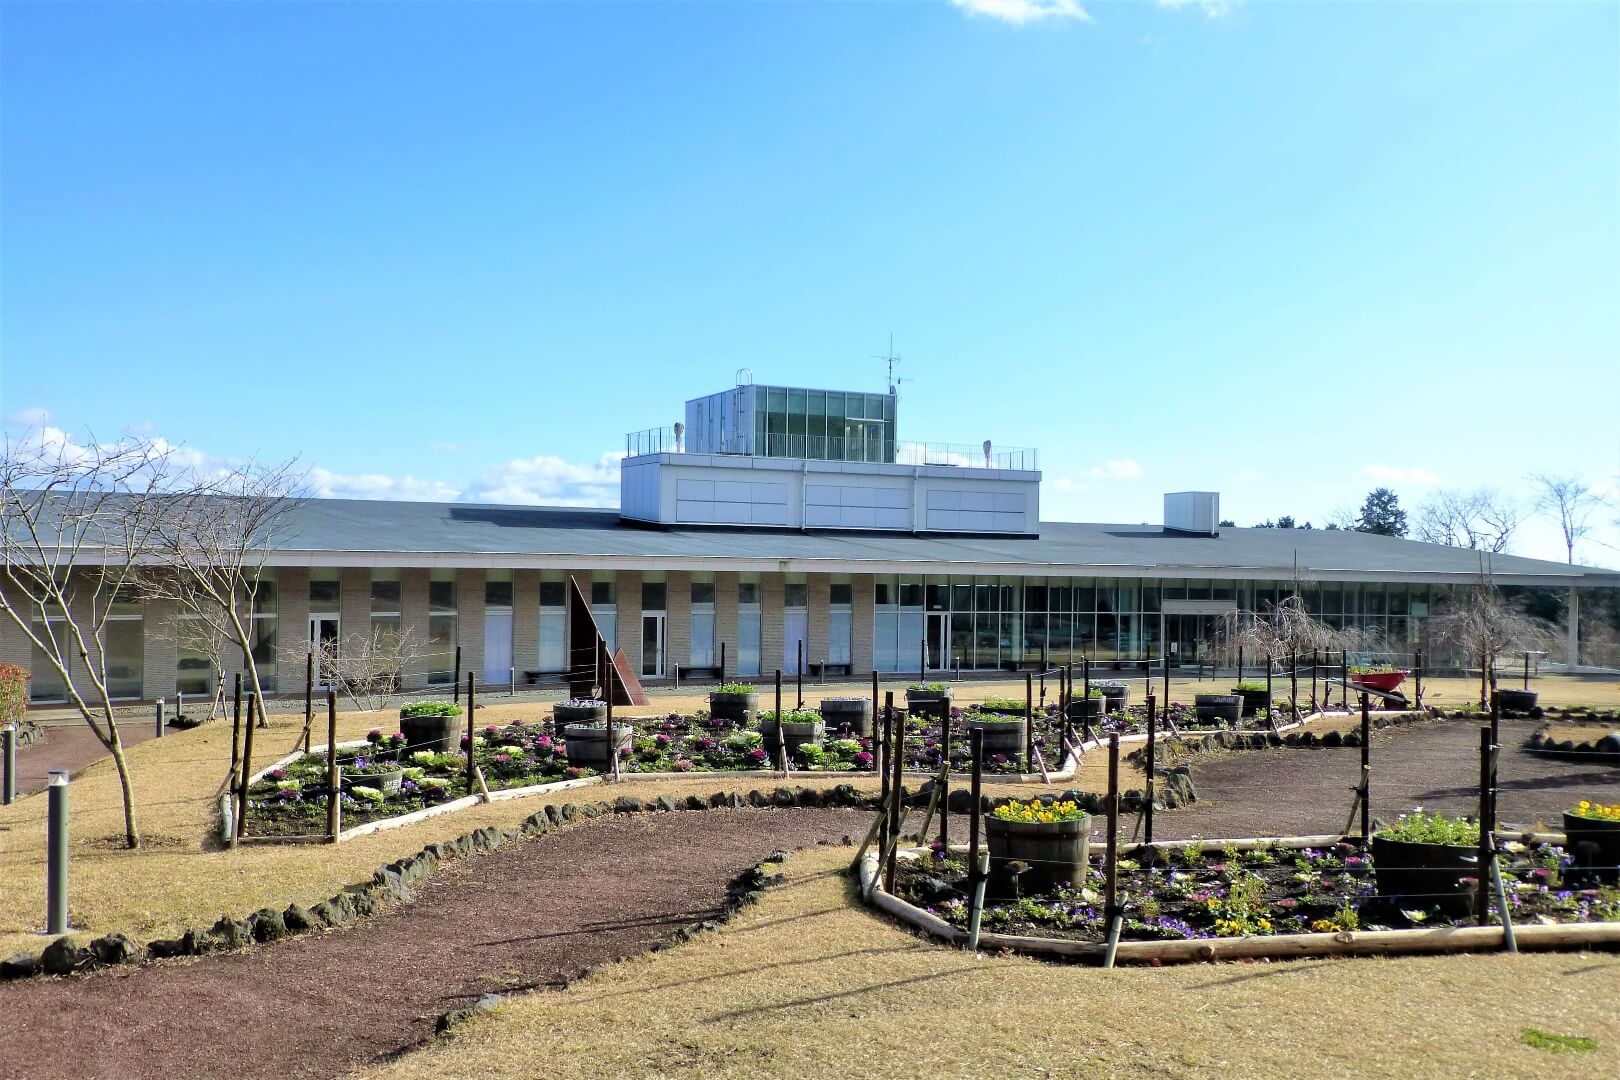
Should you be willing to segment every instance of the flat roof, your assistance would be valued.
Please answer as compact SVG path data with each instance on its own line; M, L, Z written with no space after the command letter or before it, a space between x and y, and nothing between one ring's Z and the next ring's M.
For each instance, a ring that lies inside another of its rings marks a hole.
M734 528L660 528L622 522L617 509L326 499L311 499L295 506L272 544L270 564L735 570L879 573L909 572L1142 577L1288 579L1297 571L1312 578L1476 582L1486 565L1498 583L1620 587L1620 572L1341 530L1224 528L1214 538L1166 532L1160 526L1043 522L1039 537L983 537Z

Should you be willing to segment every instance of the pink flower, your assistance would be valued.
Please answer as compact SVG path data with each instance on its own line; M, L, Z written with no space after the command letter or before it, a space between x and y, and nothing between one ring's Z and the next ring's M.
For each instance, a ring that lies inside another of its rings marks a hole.
M746 756L752 762L757 763L761 763L767 760L767 754L763 748L756 747L748 752Z
M694 764L690 760L682 759L678 759L673 764L673 768L677 771L685 772L690 771L694 768Z
M874 760L873 756L870 752L862 751L854 755L852 761L857 768L867 768L871 766Z

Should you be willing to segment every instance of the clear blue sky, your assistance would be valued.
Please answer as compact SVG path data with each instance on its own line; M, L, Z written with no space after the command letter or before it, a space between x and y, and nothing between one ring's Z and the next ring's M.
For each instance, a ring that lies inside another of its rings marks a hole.
M1526 473L1551 469L1620 491L1620 7L1614 4L1072 4L1053 17L1012 22L1031 0L864 4L5 4L0 10L0 405L13 432L40 419L72 432L150 431L217 457L301 455L331 493L565 500L616 494L600 455L622 448L622 432L675 421L683 399L727 386L744 365L762 382L880 389L889 332L902 356L902 437L1041 447L1047 518L1157 521L1161 491L1210 487L1240 525L1288 512L1318 521L1386 481L1413 507L1438 486L1527 490ZM1562 556L1544 528L1530 527L1517 551ZM1584 553L1589 562L1620 562L1613 529Z

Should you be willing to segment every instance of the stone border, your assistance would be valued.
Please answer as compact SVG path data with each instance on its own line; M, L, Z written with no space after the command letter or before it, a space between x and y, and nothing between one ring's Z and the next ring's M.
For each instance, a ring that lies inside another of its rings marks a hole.
M404 814L369 822L339 831L337 842L408 825L489 802L525 798L607 783L661 782L702 776L760 778L788 781L806 778L828 780L883 779L877 772L793 770L785 774L779 770L719 770L707 772L680 773L670 772L624 773L614 780L600 775L472 794ZM1074 779L1080 765L1079 755L1071 752L1062 769L1045 774L995 774L991 782L999 784L1044 786ZM331 842L325 834L279 836L244 836L235 841L240 846ZM230 792L219 796L221 841L229 844L236 806ZM306 755L298 750L248 777L250 786L270 773ZM928 781L938 773L920 770L906 770L904 776ZM337 743L338 750L366 745L366 739ZM311 747L309 754L326 753L326 744ZM953 771L952 777L966 776Z
M1160 964L1245 959L1285 959L1320 956L1399 955L1503 950L1504 929L1496 926L1375 931L1353 931L1166 941L1119 941L1116 951L1116 963ZM859 892L869 905L946 944L965 944L966 932L882 889L877 854L867 854L858 868ZM1519 949L1620 947L1620 921L1549 926L1526 924L1513 927ZM1042 957L1101 962L1106 950L1105 943L983 932L979 940L980 951L1004 950ZM1201 849L1220 850L1209 845L1245 845L1259 842L1251 839L1155 844L1160 848L1198 844ZM1267 842L1322 841L1323 837L1269 838ZM905 857L920 858L927 852L914 848L901 850Z
M768 794L753 788L745 795L735 791L682 797L665 794L649 802L631 794L596 803L547 805L527 817L515 828L482 827L449 841L429 843L418 852L378 867L368 880L348 885L336 894L307 908L296 902L281 911L266 906L239 919L226 913L209 928L189 928L176 938L150 941L143 950L124 932L111 932L78 947L67 934L50 943L41 953L20 952L0 961L0 981L43 975L63 975L165 959L232 951L302 933L339 928L380 912L389 902L410 902L414 886L427 878L442 860L491 851L519 838L538 836L579 821L616 814L780 807L873 809L879 797L863 793L846 783L823 789L777 787ZM906 798L916 802L921 793L906 792Z
M1557 741L1546 738L1551 725L1545 724L1530 736L1521 747L1527 752L1545 758L1573 764L1589 764L1603 766L1620 766L1620 729L1614 723L1591 724L1605 729L1605 734L1595 741L1585 740L1577 743L1572 740ZM1558 720L1563 726L1575 726L1564 720Z

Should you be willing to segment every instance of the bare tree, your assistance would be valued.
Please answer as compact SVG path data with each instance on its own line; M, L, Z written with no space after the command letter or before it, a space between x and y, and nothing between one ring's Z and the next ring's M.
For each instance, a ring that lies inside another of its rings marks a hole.
M133 786L109 686L107 624L116 607L138 601L139 566L147 560L166 498L162 493L169 479L169 448L155 441L127 438L111 444L78 444L62 438L7 444L0 465L0 552L5 578L0 584L0 606L63 683L66 698L112 757L122 792L126 846L138 849L140 837Z
M1504 598L1486 573L1477 585L1467 587L1456 593L1439 613L1427 620L1426 630L1432 638L1452 646L1471 662L1480 664L1480 708L1488 708L1490 691L1495 687L1495 663L1502 655L1548 647L1554 639L1552 627L1530 616Z
M181 612L203 622L205 629L241 651L245 672L253 693L263 700L263 687L253 648L253 625L266 559L303 492L303 476L292 461L270 466L251 460L206 476L191 477L162 513L155 536L159 570L145 577L150 594L176 600Z
M1416 538L1428 542L1495 552L1506 552L1520 520L1519 511L1512 501L1493 489L1481 488L1473 491L1441 490L1421 504L1416 515Z
M415 664L421 654L410 630L375 629L371 634L351 634L340 642L335 639L322 642L316 654L317 670L325 683L351 700L357 709L368 712L379 710L398 694L402 686L404 672Z
M1298 683L1298 655L1321 650L1337 651L1359 641L1353 631L1336 630L1310 614L1296 587L1295 593L1275 603L1268 603L1259 611L1232 611L1225 614L1221 635L1230 647L1242 646L1249 655L1268 658L1274 663L1287 659L1291 688L1291 706L1297 713Z
M1573 554L1577 543L1592 531L1589 517L1602 500L1582 481L1574 477L1559 477L1538 472L1529 478L1540 488L1536 510L1555 519L1558 523L1566 544L1567 561L1573 565Z

